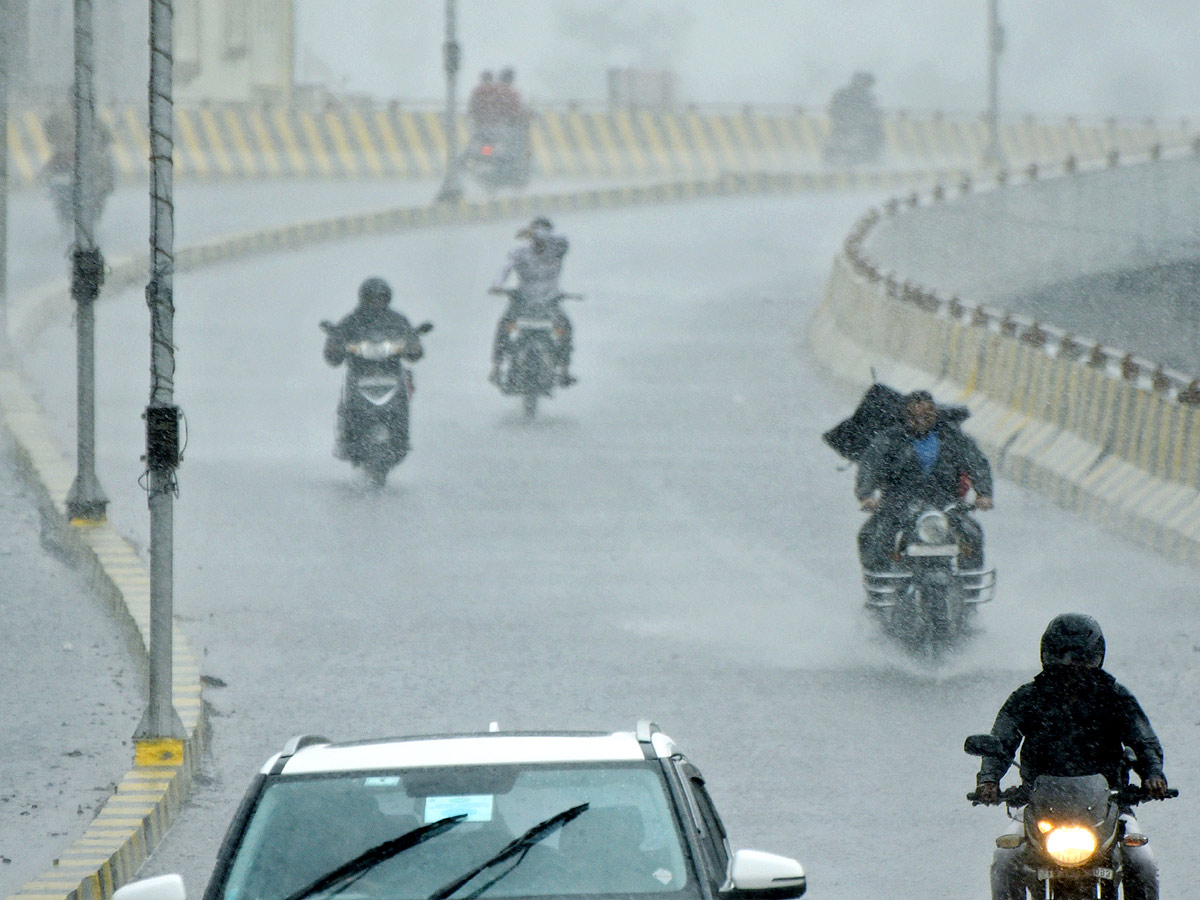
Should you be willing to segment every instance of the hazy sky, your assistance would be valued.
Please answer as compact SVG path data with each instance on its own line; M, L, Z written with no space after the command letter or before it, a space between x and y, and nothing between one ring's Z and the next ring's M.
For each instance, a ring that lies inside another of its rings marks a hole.
M525 91L537 99L603 99L605 69L612 64L669 67L678 73L682 98L704 102L778 102L822 106L833 88L860 67L876 72L880 99L889 106L966 111L980 108L985 98L987 0L458 0L459 38L464 50L464 89L482 69L512 64ZM999 0L1008 39L1002 69L1003 102L1009 111L1190 115L1200 114L1200 4L1192 0ZM301 77L327 71L349 90L405 98L437 98L443 93L440 50L444 24L444 0L299 0L297 52Z

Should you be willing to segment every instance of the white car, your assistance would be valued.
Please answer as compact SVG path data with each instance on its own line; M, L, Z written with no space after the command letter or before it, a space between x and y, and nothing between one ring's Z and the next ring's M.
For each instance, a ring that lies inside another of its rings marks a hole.
M701 775L653 723L642 721L632 733L487 733L414 737L335 744L314 736L296 737L267 762L251 786L222 845L204 900L428 900L656 895L656 900L786 900L803 895L807 878L796 860L752 850L732 852ZM165 875L126 885L112 900L186 900L179 875Z

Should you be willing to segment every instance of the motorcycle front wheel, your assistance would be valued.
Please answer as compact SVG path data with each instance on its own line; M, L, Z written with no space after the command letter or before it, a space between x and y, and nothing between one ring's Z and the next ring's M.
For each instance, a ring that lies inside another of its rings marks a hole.
M377 458L365 463L363 467L369 482L371 486L377 489L382 489L385 485L391 466L387 463Z

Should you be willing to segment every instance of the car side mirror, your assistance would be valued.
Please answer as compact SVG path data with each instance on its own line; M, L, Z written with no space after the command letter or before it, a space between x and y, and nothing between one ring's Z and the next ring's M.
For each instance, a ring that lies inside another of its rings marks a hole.
M727 889L722 891L722 896L736 900L788 900L802 896L806 890L806 876L800 862L790 858L755 850L742 849L735 852L730 865L730 883Z
M982 757L994 757L1003 759L1009 757L999 739L991 734L978 734L969 736L964 743L964 751L970 755Z
M182 877L177 874L168 874L133 882L118 889L112 896L112 900L186 900L186 891Z

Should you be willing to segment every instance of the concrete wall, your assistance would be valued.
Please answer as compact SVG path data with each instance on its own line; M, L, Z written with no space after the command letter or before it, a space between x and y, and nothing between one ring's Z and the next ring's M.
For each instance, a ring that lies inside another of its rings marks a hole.
M952 203L911 209L903 216L883 218L864 240L864 252L884 271L896 271L904 280L1061 327L1084 340L1118 346L1171 368L1200 374L1200 311L1196 310L1195 266L1200 254L1200 157L1191 156L1153 161L1140 165L1111 167L967 194Z
M1085 175L1067 170L1055 183L1038 181L1007 185L985 196L948 199L940 189L924 204L917 197L868 214L848 237L843 252L835 262L826 294L810 334L815 351L835 372L863 383L874 368L881 379L902 388L931 387L940 400L967 403L973 412L968 425L1003 473L1064 504L1084 511L1173 556L1200 564L1200 381L1118 348L1079 340L1062 329L980 303L979 294L1003 298L1015 290L1045 289L1046 272L1072 281L1091 268L1188 254L1166 238L1156 251L1144 236L1177 237L1187 233L1186 223L1163 219L1161 228L1147 216L1143 230L1119 232L1089 228L1108 196L1133 204L1138 192L1130 185L1185 184L1191 161L1165 167L1160 159L1135 167ZM1160 210L1182 210L1185 201L1162 191ZM1090 235L1107 246L1107 254L1092 249Z

